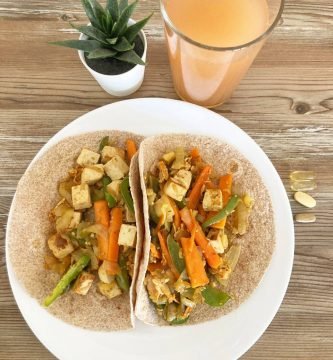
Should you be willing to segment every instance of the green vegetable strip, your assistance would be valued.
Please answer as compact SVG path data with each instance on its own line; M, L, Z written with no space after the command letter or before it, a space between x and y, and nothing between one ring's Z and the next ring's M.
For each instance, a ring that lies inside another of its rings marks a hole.
M230 297L227 293L223 292L218 289L211 286L206 286L202 292L201 293L204 299L207 304L213 307L219 307L224 305L230 298Z
M90 257L86 254L84 254L75 264L71 266L67 272L65 273L56 286L51 294L47 297L45 299L43 304L46 307L50 306L57 298L63 294L66 289L71 283L74 279L75 280L78 276L89 263L90 261Z
M120 187L120 191L123 199L125 203L131 212L134 213L134 206L132 197L130 191L129 181L129 177L127 177L121 182Z
M167 239L167 244L170 255L172 259L172 261L179 273L181 273L184 271L185 267L185 262L183 258L180 258L180 248L179 244L175 241L171 235L169 235Z
M117 202L115 198L107 191L107 185L111 183L111 179L107 176L104 176L102 179L103 188L104 192L104 197L108 204L109 209L110 208L113 208L116 204Z
M99 145L99 151L102 151L105 146L109 145L109 136L106 136L102 138Z
M120 268L121 272L120 273L116 275L116 280L118 285L123 291L128 292L129 288L129 278L127 269L126 264L126 259L123 254L120 254L118 263L119 263Z
M206 220L202 225L203 229L207 229L206 228L219 222L231 214L238 204L239 198L237 195L233 195L230 199L226 206L214 216Z

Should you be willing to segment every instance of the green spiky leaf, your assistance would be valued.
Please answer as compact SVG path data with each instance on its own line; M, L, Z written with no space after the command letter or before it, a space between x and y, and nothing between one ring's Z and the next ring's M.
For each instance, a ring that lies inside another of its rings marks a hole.
M93 0L87 0L90 4L93 11L96 19L100 19L104 17L105 17L105 12L103 8L98 2L99 1Z
M117 21L118 17L119 17L119 13L118 0L107 0L106 8L108 9L114 22Z
M120 36L126 31L128 22L137 4L137 1L135 1L124 9L120 16L118 20L115 24L112 30L113 37L114 36Z
M89 25L87 26L75 26L75 25L71 23L71 26L75 29L82 33L90 38L91 38L106 44L108 43L106 40L106 34L101 31L97 28Z
M126 8L127 6L128 8L128 0L120 0L119 3L119 13L121 14Z
M145 65L145 64L141 58L136 54L134 50L129 50L131 51L124 52L120 54L115 55L114 57L119 60L134 64Z
M92 25L98 28L99 29L101 29L101 25L98 19L99 18L96 18L94 10L89 0L81 0L82 4L83 7L88 18Z
M49 44L62 46L75 49L84 51L85 52L91 52L95 50L100 48L101 46L100 42L99 42L95 40L68 40L64 41L52 42Z
M119 52L123 52L131 50L134 48L134 44L129 43L127 39L124 37L122 37L116 44L112 46L112 48Z
M104 48L101 48L94 50L88 54L88 58L91 59L101 59L114 57L115 54L117 54L117 51L109 49Z
M109 38L105 40L111 45L113 45L117 43L118 39L118 37L114 38Z
M146 24L153 14L153 13L144 19L139 21L132 25L127 28L124 34L124 35L131 44L135 39L138 34Z

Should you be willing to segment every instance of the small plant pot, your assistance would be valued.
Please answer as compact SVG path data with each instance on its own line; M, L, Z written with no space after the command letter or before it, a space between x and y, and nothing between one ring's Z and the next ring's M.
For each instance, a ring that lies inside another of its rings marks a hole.
M119 97L130 95L139 89L142 83L144 78L145 66L141 65L136 65L129 70L119 74L113 75L107 75L96 71L89 66L88 65L83 51L79 50L78 52L80 60L86 68L104 90L108 93L114 96ZM142 41L144 47L143 52L141 58L144 62L146 61L147 47L147 39L142 29L139 34L139 36ZM81 40L87 39L87 35L81 34L79 38ZM136 22L130 18L129 23L130 25Z

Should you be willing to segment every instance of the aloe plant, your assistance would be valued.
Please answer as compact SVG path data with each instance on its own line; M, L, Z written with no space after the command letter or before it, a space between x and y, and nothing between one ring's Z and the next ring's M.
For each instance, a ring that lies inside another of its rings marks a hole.
M91 25L77 26L71 23L71 26L83 34L87 36L87 40L72 40L52 42L51 44L63 46L80 50L86 52L89 59L97 59L114 58L124 62L135 64L145 65L141 58L134 50L135 40L141 30L149 20L152 14L132 25L128 25L128 21L133 13L138 2L137 0L128 5L128 0L107 0L105 7L95 0L81 0L86 14Z

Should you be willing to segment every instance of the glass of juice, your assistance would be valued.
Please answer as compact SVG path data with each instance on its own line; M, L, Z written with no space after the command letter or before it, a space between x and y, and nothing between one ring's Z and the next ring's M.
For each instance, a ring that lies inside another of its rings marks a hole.
M231 96L233 91L244 76L269 35L277 24L282 14L284 4L284 0L161 0L161 10L164 21L169 57L175 90L181 99L207 107L214 107L223 103Z

